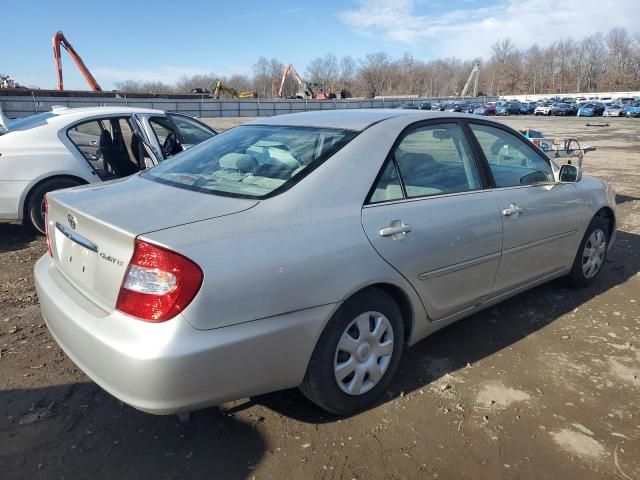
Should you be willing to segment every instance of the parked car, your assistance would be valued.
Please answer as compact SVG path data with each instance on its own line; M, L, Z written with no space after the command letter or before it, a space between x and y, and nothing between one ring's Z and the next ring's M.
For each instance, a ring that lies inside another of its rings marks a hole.
M500 102L495 105L495 114L499 116L505 115L509 115L511 114L511 110L509 104L502 102Z
M432 106L431 103L427 102L423 102L419 104L419 109L422 110L432 110Z
M48 252L35 264L35 283L45 321L58 344L93 380L122 401L144 411L162 414L189 411L231 400L298 386L311 401L331 412L345 415L362 409L386 392L405 348L454 321L552 279L564 276L576 286L585 286L596 280L616 235L615 191L603 181L583 174L577 165L559 166L516 131L500 123L466 115L406 110L366 109L309 112L265 118L232 129L138 175L98 187L90 185L47 194ZM269 158L262 165L251 152L273 143L286 146L295 162Z
M625 111L622 105L613 103L605 103L605 109L602 116L611 117L616 117L625 116Z
M602 116L605 109L603 104L598 102L591 102L583 105L579 108L577 115L581 117L589 117Z
M636 117L640 117L640 102L635 101L637 102L629 103L628 103L625 109L625 113L627 118Z
M522 102L524 103L520 103L520 109L519 113L525 115L529 114L533 114L537 105L536 104L535 102L531 102L527 103L528 102Z
M537 105L535 109L534 110L534 115L538 116L539 115L543 115L547 116L551 115L551 111L553 107L553 104L549 103L544 103Z
M465 113L468 111L469 106L470 105L464 102L454 102L452 103L446 104L445 107L444 111L448 112L452 112Z
M188 148L214 136L216 132L202 123L188 116L156 110L121 107L92 107L88 108L55 108L51 111L13 121L7 125L9 132L0 137L0 184L0 219L20 221L44 233L43 199L46 193L58 189L124 177L152 166Z
M472 114L487 116L496 114L496 109L495 105L491 104L486 104L484 105L476 106L473 111Z
M556 116L572 116L575 112L572 105L564 103L559 102L559 103L554 104L550 111L550 114Z

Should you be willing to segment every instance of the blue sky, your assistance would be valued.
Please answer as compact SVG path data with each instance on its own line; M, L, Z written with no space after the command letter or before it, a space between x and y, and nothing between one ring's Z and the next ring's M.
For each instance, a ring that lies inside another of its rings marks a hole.
M624 26L632 33L639 32L640 0L330 0L306 3L299 0L253 1L166 1L143 2L115 0L91 3L86 0L31 0L4 2L1 20L0 72L9 74L21 83L49 89L56 85L50 44L52 35L61 29L103 87L109 89L122 80L162 80L171 83L184 74L213 72L218 74L249 73L258 56L275 57L303 72L308 61L329 52L361 58L368 53L383 51L397 58L407 51L423 61L448 55L460 58L488 57L491 45L500 38L509 37L519 46L527 47L536 42L543 45L568 35L576 39L617 26ZM87 88L69 56L63 51L65 87L71 89Z

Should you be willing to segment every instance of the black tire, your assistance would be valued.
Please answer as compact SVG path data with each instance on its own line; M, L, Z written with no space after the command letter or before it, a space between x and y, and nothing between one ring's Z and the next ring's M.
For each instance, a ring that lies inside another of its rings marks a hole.
M79 181L68 178L55 178L44 182L36 186L29 194L25 208L24 225L30 227L40 234L44 234L44 216L43 203L45 194L52 191L71 187L81 185Z
M576 288L581 288L585 287L594 281L600 273L606 259L610 236L609 232L610 226L609 220L602 216L598 215L594 217L586 231L575 256L572 268L566 279L569 286ZM583 270L584 255L585 247L590 240L591 235L598 230L603 232L606 244L600 266L593 276L587 277Z
M371 288L353 296L338 309L326 326L315 348L307 368L306 374L300 389L307 398L325 410L338 415L348 415L364 409L378 398L386 390L396 371L401 357L404 343L404 326L401 312L394 300L383 289ZM380 379L371 389L358 395L352 395L345 392L340 388L334 374L334 365L337 355L338 342L347 328L359 315L370 311L378 312L385 316L391 326L393 334L393 350L387 367Z

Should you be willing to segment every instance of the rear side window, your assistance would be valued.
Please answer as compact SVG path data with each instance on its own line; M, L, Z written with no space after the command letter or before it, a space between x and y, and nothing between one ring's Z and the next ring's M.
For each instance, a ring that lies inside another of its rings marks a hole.
M483 152L488 162L497 187L506 187L550 183L554 182L553 172L549 161L544 159L524 140L511 133L496 127L471 123L470 127L478 141Z
M389 162L368 199L370 203L395 200L404 196L412 198L477 190L482 187L473 158L462 131L456 122L418 127L403 138L391 154L393 162ZM403 184L404 192L400 189Z

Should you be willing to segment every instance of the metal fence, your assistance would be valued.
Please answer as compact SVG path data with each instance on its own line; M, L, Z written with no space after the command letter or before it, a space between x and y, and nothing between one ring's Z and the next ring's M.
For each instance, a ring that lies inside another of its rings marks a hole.
M32 94L31 96L0 96L0 105L5 115L10 118L20 118L51 110L53 106L59 105L71 108L105 106L124 106L155 109L181 113L196 117L208 118L227 117L258 117L317 110L353 109L366 108L396 108L408 103L416 105L425 102L444 102L459 101L463 99L447 98L391 98L369 99L305 100L271 100L267 99L233 100L217 100L204 97L200 99L142 98L112 97L92 97L37 96ZM497 97L479 97L475 98L465 98L464 101L477 104L497 100Z

